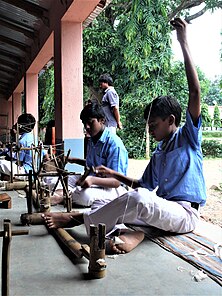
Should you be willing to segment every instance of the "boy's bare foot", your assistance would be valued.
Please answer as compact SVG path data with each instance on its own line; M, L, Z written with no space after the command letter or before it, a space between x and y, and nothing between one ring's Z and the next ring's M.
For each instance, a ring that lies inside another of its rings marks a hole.
M116 243L112 240L110 240L109 243L108 252L114 254L122 254L127 253L133 250L138 245L143 241L144 237L144 233L140 231L123 230L125 231L120 235L117 237L125 243L115 244Z
M68 228L80 225L84 223L83 216L83 214L79 212L75 211L71 212L56 212L52 213L42 214L42 218L44 219L47 226L52 229L61 228Z

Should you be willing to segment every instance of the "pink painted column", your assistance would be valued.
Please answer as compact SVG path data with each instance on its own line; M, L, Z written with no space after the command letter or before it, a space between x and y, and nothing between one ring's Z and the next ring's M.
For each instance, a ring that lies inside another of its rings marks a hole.
M82 23L66 22L62 22L61 28L57 28L54 39L55 41L55 59L54 63L55 69L55 95L56 101L55 105L56 123L56 141L63 140L64 144L65 153L71 148L71 156L83 158L84 153L83 149L84 143L83 125L80 119L80 113L83 107L83 72L82 49ZM76 166L74 170L78 170Z
M7 114L8 116L8 100L7 99L3 100L2 98L0 112L1 114L5 114L6 115Z
M12 118L13 124L17 122L18 116L21 115L22 111L22 96L20 92L15 92L17 93L13 93L13 104L12 109L13 107L13 113Z
M4 143L9 142L9 130L11 127L11 107L11 102L8 100L3 101L2 99L2 102L0 110L0 141L2 141Z
M31 113L35 118L36 120L36 124L34 129L34 133L37 138L38 134L38 73L26 73L26 111L27 113Z
M12 108L13 102L12 104L12 99L11 97L8 101L7 107L8 111L8 124L9 130L11 128L13 124L12 119Z

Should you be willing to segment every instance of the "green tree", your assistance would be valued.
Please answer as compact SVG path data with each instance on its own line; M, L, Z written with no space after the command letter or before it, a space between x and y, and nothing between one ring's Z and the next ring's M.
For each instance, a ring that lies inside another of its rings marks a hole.
M40 109L39 113L40 121L40 126L43 127L51 120L54 119L55 106L54 101L54 66L53 64L47 68L39 77L38 81L39 85L39 103Z
M101 73L109 72L113 77L115 82L115 86L120 96L121 101L120 112L124 130L117 132L122 138L129 152L129 157L145 157L146 143L145 123L143 119L143 110L146 104L158 95L171 93L178 98L184 108L187 100L187 85L183 65L180 65L180 69L176 69L178 65L174 66L171 60L171 28L168 21L176 15L180 15L188 21L200 16L208 9L219 7L217 1L205 1L206 6L194 15L190 15L190 8L201 4L196 1L138 0L127 1L121 0L114 0L109 6L84 32L83 44L84 48L84 82L90 91L91 97L101 98L98 88L98 78ZM207 93L208 89L208 84L202 78L202 94Z
M101 73L108 72L112 75L118 86L121 81L121 88L125 94L133 81L140 83L140 79L153 78L150 74L158 75L160 70L167 69L167 56L171 53L170 48L170 26L166 26L173 17L178 16L184 17L188 22L202 15L208 10L214 10L222 7L221 1L214 0L202 1L191 0L187 1L175 0L133 0L129 1L125 0L113 0L111 3L84 32L83 44L84 46L84 84L89 87L92 94L98 97L98 78ZM199 7L199 11L194 14L190 14L190 8ZM124 79L118 78L121 74ZM199 5L205 3L204 7Z
M201 107L202 120L202 124L203 128L207 127L211 127L212 121L211 117L210 117L208 109L208 105L205 103L203 103Z
M188 95L189 95L188 90L187 78L186 77L184 67L184 63L179 61L175 61L177 62L172 62L171 67L168 73L165 77L165 81L166 87L168 94L169 94L175 97L179 101L183 111L184 115L187 107ZM206 77L199 67L197 67L197 70L200 83L201 91L201 97L204 98L208 92L209 88L210 82Z
M95 97L100 99L101 95L98 85L98 78L101 73L110 73L114 80L116 89L120 96L121 103L120 108L121 118L124 128L119 134L122 138L129 152L130 157L144 157L146 149L146 142L145 123L143 117L143 110L146 104L158 95L171 93L178 98L184 109L187 96L187 87L185 78L183 65L175 65L171 59L171 32L172 28L169 24L169 20L176 16L180 16L189 21L202 15L208 10L212 11L217 8L221 8L222 3L215 0L202 1L190 0L186 1L178 0L113 0L109 6L94 20L90 26L85 29L83 33L83 60L84 100ZM41 122L44 122L49 119L49 115L45 110L54 110L54 104L52 107L51 100L55 99L51 92L46 89L44 97L44 116ZM189 10L193 7L199 7L199 4L204 2L205 6L200 8L199 12L191 15ZM202 78L202 93L207 92L207 85ZM52 82L49 74L48 79Z
M215 101L219 106L222 105L222 75L221 77L217 77L215 80L211 81L208 92L207 93L205 98L205 102L209 105L213 105Z
M221 124L220 113L218 105L216 104L214 108L214 112L213 117L214 126L216 129L221 127Z

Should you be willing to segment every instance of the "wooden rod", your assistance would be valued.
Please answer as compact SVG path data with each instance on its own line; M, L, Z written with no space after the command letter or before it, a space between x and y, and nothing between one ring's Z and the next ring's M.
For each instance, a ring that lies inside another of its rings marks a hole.
M83 245L81 244L72 237L67 231L62 228L57 228L59 229L53 229L52 231L61 242L65 244L74 255L78 258L84 257L83 256L89 260L90 256L90 250L89 246L85 244Z
M20 219L20 220L23 226L24 225L41 225L45 224L44 219L42 217L42 213L33 213L31 214L27 213L23 213L25 214L21 214Z
M10 176L10 183L13 183L13 168L12 153L12 143L10 143L10 160L11 164L10 162L11 167Z
M28 179L29 183L29 190L27 192L26 196L27 200L27 204L28 214L32 214L32 170L29 170L29 175Z
M16 181L12 183L9 183L9 182L5 184L5 189L9 191L14 190L25 189L25 188L28 184L28 182L26 181Z
M11 229L11 225L10 220L6 219L4 221L4 233L3 237L2 256L2 295L4 296L8 296L9 294L9 265L10 251L11 235L12 237Z

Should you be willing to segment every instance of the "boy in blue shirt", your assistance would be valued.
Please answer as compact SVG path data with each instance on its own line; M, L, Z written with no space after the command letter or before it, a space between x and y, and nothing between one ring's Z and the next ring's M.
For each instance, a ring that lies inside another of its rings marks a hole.
M93 101L84 107L80 115L83 124L86 131L90 136L87 146L86 160L73 157L70 157L66 160L70 163L75 163L89 168L103 165L120 173L126 176L128 165L128 153L122 141L119 137L108 130L105 125L105 115L102 106L97 101ZM107 202L125 193L126 189L119 181L111 177L104 178L96 176L95 172L92 172L83 180L78 176L70 175L68 179L68 190L71 195L73 204L84 206L90 206L93 204L94 209L102 203ZM52 204L63 202L63 191L60 185L51 199ZM50 179L46 177L45 181L49 186Z
M197 73L191 55L187 40L186 31L186 22L178 18L170 22L177 32L177 38L179 42L183 53L189 92L188 108L186 114L186 123L180 128L181 110L179 103L170 96L162 96L158 97L146 107L144 114L146 120L149 128L149 132L159 144L152 157L141 179L137 180L127 177L115 171L103 166L97 167L96 169L99 176L109 176L135 189L134 191L130 191L100 208L83 214L74 212L66 214L62 217L58 214L49 214L44 217L46 222L50 228L63 227L68 224L73 226L84 223L89 234L90 224L106 223L107 232L113 231L117 224L125 223L146 226L153 226L163 230L175 233L184 233L193 231L197 224L199 217L199 207L204 205L206 201L206 192L202 166L201 137L201 128L200 87ZM113 251L117 253L129 252L141 242L144 236L143 232L136 232L123 230L119 238L125 243L117 245L112 245Z
M36 122L36 121L33 115L29 113L24 113L19 116L17 121L19 136L18 144L18 148L31 148L32 144L34 144L34 139L33 130L35 126ZM24 174L29 172L29 170L32 170L32 151L30 150L20 150L18 154L19 158L14 160L12 164L13 174ZM0 160L0 174L5 175L9 178L11 173L11 161L5 160ZM16 176L17 179L24 179L24 177L22 176Z

